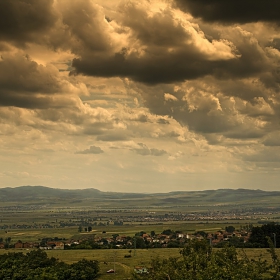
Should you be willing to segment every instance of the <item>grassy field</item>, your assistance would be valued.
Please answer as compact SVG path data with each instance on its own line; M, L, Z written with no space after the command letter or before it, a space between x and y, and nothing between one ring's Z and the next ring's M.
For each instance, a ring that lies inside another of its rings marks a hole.
M149 267L151 259L158 257L161 258L180 257L179 249L163 248L158 249L138 249L131 252L132 258L125 258L125 255L129 254L128 250L124 250L120 249L116 250L110 249L112 250L52 250L46 251L49 257L54 257L67 263L71 263L79 261L81 259L98 260L100 264L100 272L101 274L99 279L103 280L110 279L114 279L118 280L125 279L130 279L133 270L135 266L142 266ZM257 259L261 256L262 260L272 261L267 249L245 249L245 252L249 259ZM11 249L9 250L0 250L0 254L11 252L28 252L28 250L19 250ZM107 274L106 271L115 268L117 274ZM280 258L280 249L276 249L277 254ZM238 250L240 254L244 253L240 250Z

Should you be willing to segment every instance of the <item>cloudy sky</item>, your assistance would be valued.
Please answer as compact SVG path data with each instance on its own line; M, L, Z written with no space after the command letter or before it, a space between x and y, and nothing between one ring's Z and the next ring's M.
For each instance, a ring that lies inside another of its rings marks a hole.
M0 0L0 187L27 185L41 185L58 188L96 188L103 191L148 192L165 192L177 190L197 190L227 188L248 188L270 190L279 190L280 172L280 31L280 0L226 0L129 0Z

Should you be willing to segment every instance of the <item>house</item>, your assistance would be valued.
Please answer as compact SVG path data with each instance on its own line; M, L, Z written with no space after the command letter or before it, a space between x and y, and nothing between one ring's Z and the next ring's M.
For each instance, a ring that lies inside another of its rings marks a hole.
M186 239L193 239L193 235L186 234Z
M124 243L126 241L127 237L128 236L117 236L116 239L117 242Z
M154 241L153 240L151 237L148 237L144 239L146 240L146 241L150 243Z
M60 250L58 249L63 250L64 250L64 244L63 242L55 241L49 241L51 242L47 242L47 247L51 247L53 249Z
M14 244L14 246L16 249L20 249L23 248L23 243L22 242L18 242Z
M185 236L185 234L181 233L177 233L176 236L178 238L184 238Z
M33 248L33 243L26 242L21 244L23 245L22 248Z
M149 273L147 268L145 267L139 266L137 266L134 268L134 272L138 274L145 274Z
M211 241L211 243L213 246L217 245L220 241L221 240L215 239Z

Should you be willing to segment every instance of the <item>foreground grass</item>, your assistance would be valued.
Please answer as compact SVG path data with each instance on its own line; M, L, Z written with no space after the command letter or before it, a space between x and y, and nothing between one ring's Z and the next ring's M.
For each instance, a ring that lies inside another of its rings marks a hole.
M125 258L125 255L129 255L128 250L121 249L113 250L75 250L53 250L47 251L48 256L58 258L58 259L67 263L71 263L76 262L82 259L94 260L98 260L100 264L100 272L101 274L99 279L114 279L118 280L123 279L130 279L135 266L144 266L149 267L152 259L157 257L161 258L180 257L179 249L167 248L161 248L157 249L138 249L131 252L132 258ZM271 262L271 258L267 249L245 249L244 251L249 259L257 259L260 257L264 260ZM8 250L0 250L0 255L9 252L27 252L27 250L19 250L12 249ZM106 271L115 268L117 274L107 274ZM278 257L280 257L280 249L276 249ZM239 254L243 254L243 250L238 249Z

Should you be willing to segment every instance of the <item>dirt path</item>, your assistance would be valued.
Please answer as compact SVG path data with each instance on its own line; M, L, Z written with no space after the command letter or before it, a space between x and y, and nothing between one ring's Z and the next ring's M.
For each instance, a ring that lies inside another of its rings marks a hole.
M117 266L120 266L124 268L124 272L127 274L131 273L131 271L132 271L130 267L120 262L115 262L116 267ZM114 262L108 262L106 263L111 265L111 268L114 264ZM117 272L117 269L116 270Z

